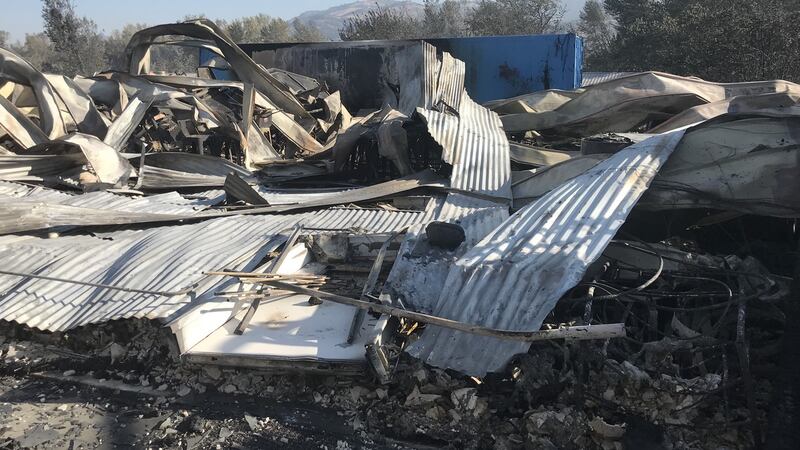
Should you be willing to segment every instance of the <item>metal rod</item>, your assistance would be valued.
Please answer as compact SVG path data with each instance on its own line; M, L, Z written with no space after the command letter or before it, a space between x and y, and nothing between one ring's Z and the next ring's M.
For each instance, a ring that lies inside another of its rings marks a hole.
M297 224L294 228L278 257L274 260L270 267L269 272L270 275L277 271L284 262L292 248L295 244L302 233L303 227ZM234 333L239 335L243 334L260 305L260 298L255 298L250 304L246 313L235 329ZM245 299L241 297L237 300L237 304ZM235 310L232 313L233 317L239 311ZM262 282L260 278L258 282Z
M626 336L625 327L623 323L565 327L551 330L522 331L504 330L489 328L478 325L468 324L444 318L406 310L386 305L378 304L321 291L306 288L279 281L270 281L265 284L281 289L337 303L352 306L370 311L465 332L480 335L509 340L527 342L561 339L581 340L594 339L606 339Z
M371 294L377 282L388 248L391 244L405 229L393 232L381 247L373 264L366 281L362 292L360 300L365 301L369 298L368 295ZM359 308L355 313L350 328L346 343L351 345L359 333L366 313L364 309Z
M94 283L68 279L40 275L34 274L0 270L0 274L5 275L42 279L50 281L82 285L106 289L126 292L147 294L168 297L191 294L195 286L178 291L157 291L138 289L111 285L98 283Z

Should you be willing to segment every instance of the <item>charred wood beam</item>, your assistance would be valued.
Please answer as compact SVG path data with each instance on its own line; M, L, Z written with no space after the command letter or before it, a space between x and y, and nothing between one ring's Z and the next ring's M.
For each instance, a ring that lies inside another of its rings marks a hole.
M270 267L270 272L274 272L280 268L280 267L286 259L291 249L295 244L302 233L303 228L300 226L296 226L285 244L283 249L280 254ZM254 298L251 302L245 315L234 330L234 334L239 335L243 334L261 303L261 298ZM234 309L233 314L237 313L238 309Z
M224 184L224 189L226 194L230 199L241 200L251 205L266 206L270 206L269 202L254 190L249 184L236 174L232 172L227 175Z
M363 289L360 300L365 301L369 301L369 295L374 289L381 271L384 260L388 249L392 242L406 230L400 230L391 234L389 238L385 241L379 250L376 258L370 271ZM354 315L347 338L347 344L352 344L355 339L358 335L366 313L365 309L359 308Z

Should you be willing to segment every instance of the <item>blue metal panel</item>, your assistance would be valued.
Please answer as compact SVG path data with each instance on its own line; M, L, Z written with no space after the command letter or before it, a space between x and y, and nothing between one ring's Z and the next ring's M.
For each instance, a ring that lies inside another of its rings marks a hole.
M199 50L199 66L207 66L212 61L216 54L207 49L201 47Z
M449 52L455 57L465 62L466 70L465 87L472 98L479 103L516 96L544 89L575 89L581 86L582 40L574 34L532 35L425 39L439 50ZM355 90L375 98L375 84L385 85L378 77L399 49L420 44L418 40L404 41L367 41L312 43L269 43L241 45L242 49L258 62L268 67L274 67L325 80L333 88L343 90L343 99L349 107L381 107L366 103Z
M441 50L447 51L457 58L465 61L467 70L465 83L468 93L478 102L507 98L545 89L574 89L580 86L581 79L582 41L572 33L561 35L531 35L438 39L430 41Z
M220 56L209 50L201 47L199 50L199 67L205 67L210 66L214 58L219 58ZM214 79L221 80L234 80L235 78L234 74L228 69L224 69L209 67L213 75Z

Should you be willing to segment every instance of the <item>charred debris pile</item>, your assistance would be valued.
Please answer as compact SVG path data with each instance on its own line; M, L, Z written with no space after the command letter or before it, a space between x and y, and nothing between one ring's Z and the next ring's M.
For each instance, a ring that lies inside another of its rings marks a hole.
M348 414L356 433L412 438L439 445L630 448L648 440L670 448L749 447L766 441L770 406L780 407L797 379L784 380L793 342L798 292L791 289L796 257L800 178L800 86L782 81L722 84L658 73L635 74L573 91L544 91L479 106L464 90L465 64L422 41L399 54L403 77L381 74L389 92L381 109L349 111L338 93L310 75L259 66L210 20L155 26L136 33L125 50L130 70L72 78L40 72L12 52L0 48L0 316L4 367L14 372L63 372L65 359L83 371L138 386L161 383L198 396L209 390L305 398L327 406L357 408ZM216 55L192 74L162 74L151 69L151 48L161 45L189 47ZM293 384L299 372L319 381ZM50 352L49 357L28 357L23 350Z

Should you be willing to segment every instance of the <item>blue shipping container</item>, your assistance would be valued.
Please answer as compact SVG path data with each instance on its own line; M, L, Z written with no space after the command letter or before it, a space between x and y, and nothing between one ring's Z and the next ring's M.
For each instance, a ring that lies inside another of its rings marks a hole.
M431 44L465 62L466 70L465 86L470 96L478 102L507 98L545 89L575 89L581 86L582 39L573 34L529 35L426 39ZM256 61L267 67L273 67L321 79L335 89L341 89L346 102L354 103L360 107L372 107L361 100L371 95L368 77L377 74L403 47L419 45L419 40L405 41L366 41L311 43L273 43L241 44L242 49ZM208 60L211 54L202 49L201 61ZM345 86L353 80L358 80L359 86Z

